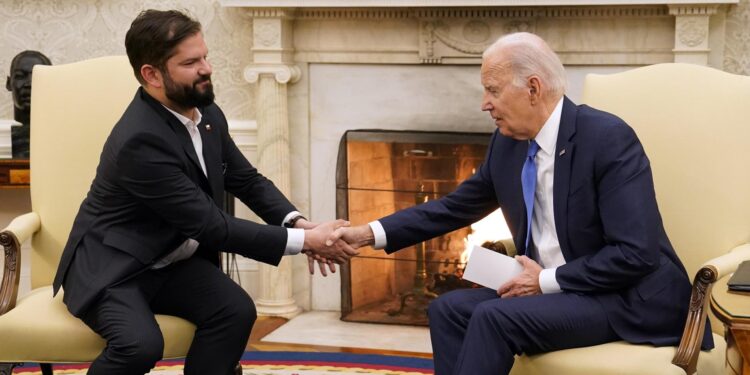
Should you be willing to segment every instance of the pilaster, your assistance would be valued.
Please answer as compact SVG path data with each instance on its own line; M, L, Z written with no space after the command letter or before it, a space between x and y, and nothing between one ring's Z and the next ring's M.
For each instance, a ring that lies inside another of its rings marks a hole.
M292 21L293 9L253 9L249 11L253 19L253 62L244 69L245 80L256 85L256 107L258 131L258 169L276 185L288 198L290 194L290 150L287 85L298 80L301 73L298 67L291 65L293 56L292 39ZM255 302L259 314L291 318L301 311L293 298L291 258L285 256L277 268L264 264L259 264L259 295ZM281 223L267 223L274 226Z

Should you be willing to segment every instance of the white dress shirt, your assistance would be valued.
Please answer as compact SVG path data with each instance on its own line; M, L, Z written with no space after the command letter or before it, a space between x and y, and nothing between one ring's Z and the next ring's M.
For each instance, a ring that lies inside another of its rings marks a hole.
M535 164L537 168L537 179L533 217L531 230L532 234L533 248L529 254L533 258L539 260L539 264L544 268L539 276L539 282L543 294L560 292L561 289L555 278L556 268L566 263L561 251L555 225L553 199L554 170L556 142L560 124L563 101L562 97L534 140L539 144L540 149L535 158ZM387 246L387 240L385 231L380 221L374 221L369 223L374 235L374 248L381 249Z
M537 260L543 269L539 276L539 281L542 293L553 293L562 291L555 278L556 268L566 263L561 251L555 225L553 199L554 173L556 146L560 124L563 101L562 97L534 140L541 147L534 160L537 168L537 180L531 229L533 247L529 252L529 256Z
M194 109L194 119L189 118L165 106L164 107L172 114L185 126L189 133L202 170L205 176L207 176L207 171L203 154L202 141L200 133L197 126L202 120L202 114L198 109ZM199 246L199 242L192 238L188 238L177 248L157 261L152 267L154 269L162 268L168 265L188 258L193 255ZM295 255L301 252L304 242L304 229L287 228L288 234L284 255ZM301 213L294 211L289 213L281 224L282 225Z

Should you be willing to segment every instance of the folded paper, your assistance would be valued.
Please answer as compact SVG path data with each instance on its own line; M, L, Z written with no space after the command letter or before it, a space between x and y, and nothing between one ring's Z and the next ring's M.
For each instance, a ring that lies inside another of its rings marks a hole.
M489 288L497 290L502 285L523 271L522 265L515 259L506 255L475 245L469 259L463 275L464 279Z

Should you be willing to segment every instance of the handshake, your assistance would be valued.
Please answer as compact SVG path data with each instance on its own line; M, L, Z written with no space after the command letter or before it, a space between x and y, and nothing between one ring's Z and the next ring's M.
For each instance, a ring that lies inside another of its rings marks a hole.
M322 275L327 277L326 265L332 274L336 272L335 264L343 264L360 253L355 249L364 246L374 244L374 236L370 226L366 224L350 228L350 222L343 220L335 220L319 224L300 219L295 224L296 228L305 229L304 243L302 252L308 257L309 272L314 275L315 262L317 262Z

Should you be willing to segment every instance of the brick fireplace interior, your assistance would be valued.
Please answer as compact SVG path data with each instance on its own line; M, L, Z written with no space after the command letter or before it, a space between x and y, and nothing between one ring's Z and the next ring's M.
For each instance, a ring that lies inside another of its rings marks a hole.
M454 190L458 184L473 174L484 158L490 135L485 133L426 132L410 131L354 130L345 133L340 142L337 167L337 215L357 224L372 221L398 210L440 197ZM389 255L382 251L366 247L348 264L342 267L342 319L348 321L427 325L426 308L430 300L443 292L467 286L459 277L463 267L460 260L470 228L466 227Z

